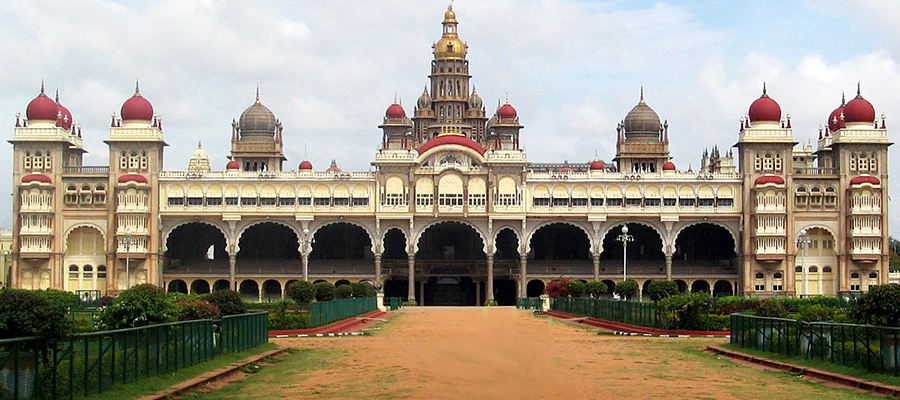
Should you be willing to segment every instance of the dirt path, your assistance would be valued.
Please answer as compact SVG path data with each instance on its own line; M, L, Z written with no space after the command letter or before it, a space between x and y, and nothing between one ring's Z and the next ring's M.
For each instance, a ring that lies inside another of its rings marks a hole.
M327 368L303 374L302 382L282 387L281 392L269 392L275 397L308 398L521 399L573 398L583 399L627 398L631 399L678 398L710 399L775 398L859 398L860 394L803 381L786 374L760 370L732 363L697 351L710 343L722 343L724 339L663 339L599 335L547 318L534 317L528 312L507 308L409 308L403 311L373 336L337 339L279 339L278 343L301 349L334 349L346 355L337 359Z

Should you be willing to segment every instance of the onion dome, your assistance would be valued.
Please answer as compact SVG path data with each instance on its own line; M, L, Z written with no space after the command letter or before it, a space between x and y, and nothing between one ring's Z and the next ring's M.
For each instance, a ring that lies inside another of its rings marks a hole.
M429 94L428 93L427 86L426 86L422 94L418 99L417 101L417 105L419 109L427 109L431 107L431 98Z
M470 109L474 109L479 110L483 108L483 102L482 98L478 94L473 84L473 90L471 96L469 97L468 104Z
M873 123L875 120L875 110L871 103L863 98L860 93L860 89L858 85L857 96L845 105L843 112L845 123Z
M331 164L326 170L327 173L339 173L343 171L337 166L336 161L335 159L332 159Z
M769 97L766 92L766 87L764 82L763 87L763 94L751 104L748 115L751 122L763 121L770 122L777 122L781 120L781 109L777 102Z
M880 181L877 177L866 175L862 176L858 176L850 180L850 185L859 185L863 184L880 185Z
M624 126L626 137L631 134L645 135L650 136L657 137L661 130L660 118L656 112L645 103L643 92L643 88L641 88L641 93L639 102L626 116L624 120Z
M303 171L308 170L310 171L313 170L313 166L310 161L308 161L305 157L304 159L299 165L299 170Z
M602 161L598 159L594 159L590 164L590 165L589 169L592 171L603 170L605 169L605 165Z
M123 183L134 182L144 184L148 183L147 179L143 176L138 174L126 174L118 177L118 183Z
M785 180L782 177L774 175L766 175L756 178L755 185L759 186L768 184L783 185L785 184Z
M257 89L257 94L255 103L246 109L240 117L239 124L242 137L245 135L255 136L253 135L264 135L269 136L274 135L277 125L277 120L271 110L260 103L259 93Z
M430 140L417 150L420 155L435 147L442 145L458 145L467 147L483 155L485 151L482 147L472 140L464 136L458 135L442 135Z
M467 51L467 45L459 39L457 32L457 27L458 23L451 5L448 9L444 16L443 27L443 34L441 39L433 45L434 53L435 60L450 59L465 59Z
M70 111L64 106L60 104L58 90L57 91L55 99L58 110L58 115L57 126L69 130L71 129L73 122L73 117Z
M31 121L43 120L56 121L59 114L59 109L57 103L46 95L44 91L44 86L42 82L40 94L29 103L26 110L26 117Z
M232 171L236 171L241 169L240 165L237 161L232 159L226 165L226 170Z
M48 184L52 183L51 178L45 175L41 174L30 174L23 177L21 183L44 183Z
M154 114L153 107L149 101L142 97L140 93L138 84L136 82L135 94L124 103L121 109L120 115L123 121L137 120L142 121L152 121Z
M388 107L385 114L386 118L402 118L406 116L406 114L403 108L398 102L395 97L394 103Z
M673 162L669 161L668 161L663 164L662 169L664 171L674 171L676 170L676 166Z
M828 126L830 131L833 132L845 127L845 122L843 114L844 109L846 105L845 99L842 93L842 100L841 105L837 108L829 115L828 120Z
M505 104L500 107L497 111L497 115L501 118L506 119L513 119L517 117L517 112L514 107L510 105L508 99Z

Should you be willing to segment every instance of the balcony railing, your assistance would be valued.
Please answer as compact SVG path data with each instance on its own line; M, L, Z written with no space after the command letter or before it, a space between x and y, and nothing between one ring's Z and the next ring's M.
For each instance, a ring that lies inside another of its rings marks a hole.
M81 174L109 174L109 166L64 166L64 173Z

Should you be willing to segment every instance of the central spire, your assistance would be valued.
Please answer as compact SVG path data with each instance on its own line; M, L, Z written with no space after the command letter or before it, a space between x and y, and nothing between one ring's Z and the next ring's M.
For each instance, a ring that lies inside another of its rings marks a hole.
M443 31L442 38L433 45L435 60L448 59L465 59L467 50L467 44L461 41L458 36L456 15L452 8L452 2L445 13L443 23Z

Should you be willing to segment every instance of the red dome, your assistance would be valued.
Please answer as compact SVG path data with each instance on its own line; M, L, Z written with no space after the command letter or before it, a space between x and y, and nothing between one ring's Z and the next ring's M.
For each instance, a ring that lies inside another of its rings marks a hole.
M303 171L304 170L313 170L313 166L310 161L309 161L305 159L299 164L299 170Z
M512 119L517 117L517 112L514 107L507 103L502 106L498 109L497 114L500 118Z
M877 177L871 176L857 176L850 181L850 185L855 185L866 184L866 183L874 185L880 185L880 181Z
M237 161L233 160L230 160L227 164L226 166L226 170L240 170L240 165Z
M844 123L852 123L856 122L865 123L873 123L875 120L875 110L871 103L863 98L858 91L858 95L845 106L843 110L844 118Z
M66 107L62 105L57 102L58 108L58 113L62 116L57 122L57 126L61 127L69 131L73 123L73 118L71 113Z
M27 120L47 120L56 121L60 111L56 102L48 97L44 92L43 85L40 94L28 104L26 111Z
M781 120L781 109L777 102L770 98L766 93L764 86L763 95L752 103L749 109L749 117L751 122L762 121L772 121L776 122Z
M827 123L830 131L834 132L841 129L845 127L845 121L842 116L844 111L845 105L842 100L842 104L837 108L829 115Z
M401 105L395 102L395 103L388 107L385 114L387 118L402 118L406 116L405 112Z
M605 166L603 162L597 159L595 159L590 165L590 170L592 171L605 169Z
M773 175L760 176L760 177L756 179L755 184L756 185L774 184L781 185L785 184L785 180L782 177Z
M136 182L145 184L149 182L147 180L144 176L136 174L126 174L118 177L118 183Z
M45 175L41 174L30 174L22 177L22 183L30 183L34 182L43 183L48 183L48 184L52 183L51 178Z
M662 167L663 171L674 171L676 170L676 166L673 162L669 161L665 163L664 163Z
M121 109L121 117L123 121L135 120L148 121L152 120L154 114L152 105L149 101L142 97L137 86L136 87L135 94L124 103Z
M441 145L452 144L464 146L474 150L483 155L485 151L481 146L467 137L456 135L442 135L427 142L417 150L420 155L433 148Z

